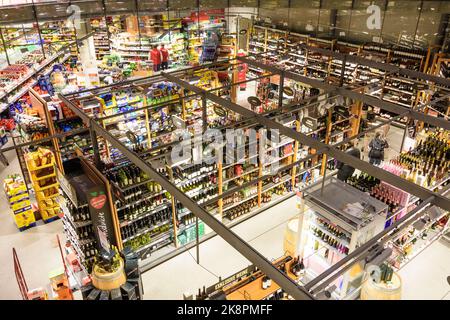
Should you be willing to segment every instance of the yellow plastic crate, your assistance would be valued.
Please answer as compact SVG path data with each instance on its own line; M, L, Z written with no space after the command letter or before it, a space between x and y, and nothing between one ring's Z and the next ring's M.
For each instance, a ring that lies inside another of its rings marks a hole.
M10 197L9 200L10 204L11 204L24 200L28 200L29 196L30 195L26 192L24 193Z
M18 228L27 227L31 224L35 222L35 218L34 214L32 210L30 210L17 214L15 214L14 217L15 222Z
M26 207L31 205L30 199L29 201L27 198L27 200L15 203L16 204L11 205L11 209L14 211L19 210Z

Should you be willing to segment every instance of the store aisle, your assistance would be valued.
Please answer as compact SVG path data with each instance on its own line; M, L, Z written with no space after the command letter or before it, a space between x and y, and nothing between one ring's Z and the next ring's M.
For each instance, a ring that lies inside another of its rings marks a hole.
M184 292L196 293L200 287L212 285L218 281L220 275L223 279L247 266L251 263L241 255L221 238L216 236L200 245L200 265L195 264L196 252L195 248L183 253L143 274L144 295L145 299L182 299ZM269 259L275 259L283 255L283 242L285 229L290 218L297 214L295 197L291 197L283 202L236 226L232 230L236 233L262 254Z
M399 271L403 284L402 300L439 300L441 299L450 300L450 285L447 281L447 277L450 276L450 244L441 239L432 244Z
M12 255L12 248L15 246L29 289L48 286L48 273L53 270L62 266L61 262L61 258L56 240L56 233L63 237L63 228L60 220L45 224L39 221L39 225L23 232L19 232L13 220L4 192L0 193L0 280L1 286L0 295L0 299L22 299L20 293L15 276ZM6 167L0 164L0 181L3 181L8 174L21 173L17 157L14 151L10 151L5 153L10 165ZM8 146L13 144L10 141Z

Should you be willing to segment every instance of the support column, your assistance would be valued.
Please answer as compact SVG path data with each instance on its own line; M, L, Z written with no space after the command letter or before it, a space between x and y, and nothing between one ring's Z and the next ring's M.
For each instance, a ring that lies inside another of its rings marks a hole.
M0 27L0 35L2 43L5 53L5 55L8 65L10 65L10 62L9 57L7 51L7 46L6 46L2 30Z
M283 70L280 74L279 89L279 93L278 108L281 108L283 104L283 92L284 86L285 74Z

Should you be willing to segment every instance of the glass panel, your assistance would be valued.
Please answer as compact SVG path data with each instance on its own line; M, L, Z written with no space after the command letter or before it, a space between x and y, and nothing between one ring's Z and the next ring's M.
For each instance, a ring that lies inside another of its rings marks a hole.
M255 9L258 5L258 0L230 0L230 6L233 7L255 7Z
M56 4L44 4L36 5L36 10L37 16L39 21L47 20L51 20L64 19L70 16L70 15L67 11L68 5L69 7L69 2L67 1L61 1Z
M43 59L41 47L39 44L39 36L37 28L35 24L30 23L28 24L18 24L7 26L6 28L2 28L2 32L4 37L10 63L12 64L19 63L24 59L31 54L35 54L38 56L38 60Z
M419 12L420 1L389 1L385 15L385 19L383 25L382 34L383 42L388 43L397 43L408 48L412 46Z
M316 32L318 22L320 1L318 0L291 0L290 19L290 24L289 26L291 30L301 33L310 34Z
M289 5L289 1L283 0L270 0L261 2L260 3L259 17L263 20L262 21L270 24L281 29L287 29L289 22L289 11L288 7Z
M146 0L142 1L138 1L138 6L140 14L144 14L150 12L166 12L167 10L167 1L165 0Z
M82 17L87 16L91 16L89 17L103 15L103 6L102 1L98 0L94 1L86 1L80 0L82 1L72 1L71 4L76 5L80 7L81 15Z
M122 13L126 12L130 12L130 13L135 11L135 5L134 1L130 1L112 0L105 0L105 8L107 13L114 14ZM139 1L139 3L143 2L144 1Z
M61 18L59 19L39 21L39 28L41 33L41 37L44 48L44 50L48 55L52 55L62 48L70 44L75 42L77 36L77 32L74 25L68 25L68 20ZM76 51L76 46L74 48Z
M27 21L34 20L34 16L33 11L31 6L13 6L6 8L2 8L0 11L0 19L2 26L3 24L14 23L19 23Z
M439 31L445 27L446 14L450 13L450 2L445 3L440 1L424 1L423 4L422 11L420 17L415 41L414 45L420 47L425 48L436 43L439 43Z
M320 9L319 22L317 31L316 36L322 38L327 38L333 34L329 33L331 32L330 24L331 24L330 20L332 11L331 9Z
M350 30L347 34L349 40L354 41L358 43L369 42L376 40L379 38L384 17L385 0L368 1L366 0L356 0L354 4L354 8L352 14L350 26ZM367 9L371 6L378 6L380 9L378 17L378 12L372 13L367 13ZM377 20L374 20L374 18L379 19L379 24L377 24Z
M185 9L194 10L197 6L197 0L169 0L169 6L171 10L174 9Z
M325 9L350 9L352 4L352 1L350 0L322 0L322 8Z
M228 7L228 0L200 0L200 8L215 8L222 9Z
M267 0L265 1L260 1L260 8L268 9L272 9L287 8L289 7L289 1L287 0Z

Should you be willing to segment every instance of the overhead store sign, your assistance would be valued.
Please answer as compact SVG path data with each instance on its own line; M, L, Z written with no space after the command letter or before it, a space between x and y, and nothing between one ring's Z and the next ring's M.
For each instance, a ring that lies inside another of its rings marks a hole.
M214 285L207 288L206 291L207 294L210 294L216 291L220 290L227 285L228 285L236 281L238 281L245 277L249 276L256 271L256 270L255 266L250 266L229 277L221 281Z
M302 124L306 126L308 128L313 130L317 129L317 119L310 117L303 117L302 120Z
M283 89L283 93L289 96L293 96L294 94L294 89L293 89L290 87L284 87Z
M225 111L222 107L218 106L214 106L214 111L217 115L221 117L225 117L227 114L226 109Z

